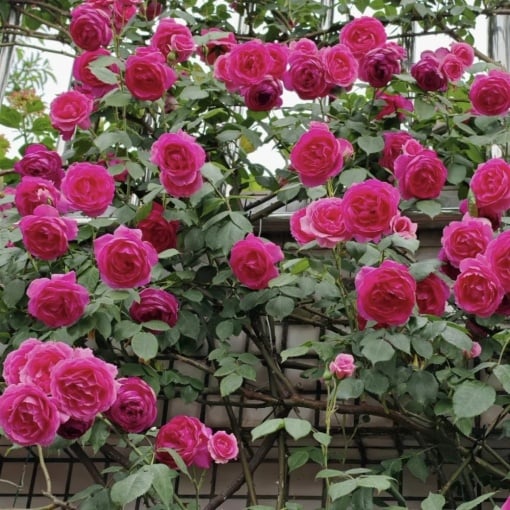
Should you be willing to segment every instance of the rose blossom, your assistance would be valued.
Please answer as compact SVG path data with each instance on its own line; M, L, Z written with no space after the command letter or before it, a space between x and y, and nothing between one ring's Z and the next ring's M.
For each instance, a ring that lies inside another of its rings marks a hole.
M69 440L73 440L78 438L85 434L92 426L96 418L92 418L85 420L77 419L71 416L67 421L61 424L56 433L63 438Z
M270 64L269 68L268 73L271 77L277 80L282 80L286 70L288 62L289 50L288 46L284 44L276 42L265 43L266 48L268 52L270 60Z
M115 379L117 372L117 367L90 354L83 355L78 352L75 356L59 361L53 368L51 373L50 390L59 410L63 413L80 420L88 420L94 418L97 414L108 410L116 400L118 383Z
M406 216L403 216L399 213L393 217L390 222L390 227L392 232L399 235L405 239L416 239L417 237L416 233L418 227L417 223L412 222L410 218Z
M472 46L466 43L460 42L452 42L450 47L452 53L460 59L465 67L466 68L472 65L474 61L474 50Z
M390 223L392 219L398 212L398 206L400 198L399 192L390 184L374 179L351 185L344 194L343 203L343 215L346 227L357 241L364 242L369 240L377 242L382 236L391 233Z
M381 120L387 117L391 117L395 116L398 120L404 120L407 114L414 111L413 103L408 99L398 94L389 94L378 91L376 94L376 99L385 103L384 105L374 118L377 120ZM388 132L384 135L393 134L393 132Z
M493 158L484 163L479 164L474 173L470 183L470 187L475 199L477 208L484 210L485 214L491 214L496 216L510 208L510 164L501 158Z
M142 231L142 240L150 242L158 253L168 249L177 247L177 232L179 228L179 221L171 220L167 220L163 215L163 206L159 203L153 201L151 211L147 217L137 223L137 228Z
M53 367L61 360L67 359L73 356L73 350L70 346L63 342L50 341L42 343L33 347L27 355L26 362L20 371L19 376L20 382L28 384L32 384L38 387L48 395L50 392L50 380Z
M507 114L510 108L510 74L504 71L493 69L486 75L480 74L476 76L471 85L469 93L469 98L472 104L473 113L480 115L494 116Z
M47 326L51 328L55 328L63 326L69 326L77 322L81 318L85 311L85 307L89 302L89 294L87 289L76 282L76 273L72 271L65 274L54 274L49 278L40 278L32 280L26 291L28 298L28 313L42 322Z
M269 281L278 276L279 272L275 265L284 258L283 254L279 246L269 241L264 240L250 233L246 238L239 241L234 244L231 250L230 257L230 264L233 274L242 284L251 289L256 290L267 288Z
M354 361L354 358L351 354L341 353L336 356L334 360L330 362L329 367L329 372L334 375L338 379L342 379L353 376L355 372L356 368Z
M24 340L18 348L8 353L3 363L3 367L2 376L7 385L18 384L20 381L20 373L26 363L31 351L42 343L41 341L35 338L29 338Z
M237 440L234 434L230 434L224 431L218 431L209 438L208 445L208 450L214 462L218 464L224 464L231 460L236 459L239 452Z
M300 228L306 236L311 236L321 247L332 248L339 242L346 241L351 238L351 234L346 227L344 219L344 213L343 200L338 197L329 197L320 199L310 203L306 208L305 213L300 220Z
M257 111L268 111L274 108L280 107L282 104L282 99L281 97L283 90L281 82L270 77L257 83L241 89L242 94L246 105L250 110Z
M234 33L230 32L225 32L217 28L204 28L200 31L202 36L209 34L214 36L208 40L206 44L198 49L198 53L201 59L209 65L213 65L218 57L229 52L238 44Z
M81 83L81 91L95 98L99 98L117 87L116 83L112 84L106 83L97 77L92 71L89 66L101 57L105 57L111 56L111 52L103 47L93 51L86 51L76 57L73 64L72 72L74 79ZM119 72L118 67L111 64L107 69L115 73Z
M156 251L150 243L142 240L142 232L138 229L131 229L121 224L112 234L106 234L94 239L94 253L102 281L112 288L132 288L150 283L152 267L158 262L158 256Z
M448 86L448 79L440 67L439 61L433 56L423 56L420 60L411 67L411 74L420 88L425 91L445 91Z
M22 178L21 182L15 187L15 196L14 201L20 215L24 216L33 214L36 208L41 205L49 205L57 208L60 203L60 193L51 181L37 177L32 177L28 176Z
M62 167L62 158L57 152L49 149L44 144L29 144L26 149L23 158L14 164L14 169L20 176L29 176L41 178L51 181L58 188L64 174Z
M503 504L503 507L502 505L501 510L510 510L510 497L508 497Z
M70 165L62 182L61 190L64 196L73 207L87 215L95 218L105 212L108 206L112 204L115 191L115 182L113 177L103 165L84 162L78 162Z
M346 45L351 51L356 58L360 58L370 51L381 46L386 42L387 38L384 26L377 18L366 16L361 16L349 22L341 29L339 38L340 42Z
M418 307L419 313L440 316L444 315L447 301L450 295L450 289L446 282L439 277L435 273L430 273L427 277L417 282L416 295L416 302Z
M112 8L113 14L113 22L116 34L120 34L123 29L136 14L138 10L138 6L145 0L113 0L113 4Z
M291 234L298 243L302 245L306 244L316 239L314 235L304 230L301 225L301 219L305 216L307 211L307 206L296 211L291 215L290 220L290 230Z
M77 127L85 130L91 127L91 123L90 116L93 110L93 99L80 92L71 90L57 95L50 105L50 118L52 126L60 132L64 140L69 141L74 134Z
M378 268L363 266L355 277L355 285L357 293L357 302L358 312L363 319L376 321L379 325L390 326L398 326L406 323L411 314L416 301L416 283L407 266L391 260L385 260Z
M464 350L463 353L465 358L468 359L473 359L479 357L482 351L482 347L479 342L473 341L470 351L468 351Z
M410 199L415 198L420 200L437 198L440 194L447 178L447 169L437 155L435 151L426 149L421 150L414 154L408 154L406 150L407 144L404 147L403 154L396 158L394 162L394 170L395 176L398 181L398 188L403 199Z
M348 47L343 44L335 44L337 45L322 48L320 51L320 56L324 65L326 80L330 85L347 88L351 87L358 77L358 62Z
M157 416L157 402L156 395L152 387L141 378L132 376L118 379L119 386L117 390L117 396L115 401L111 407L105 412L105 416L124 431L130 433L140 433L152 426Z
M361 57L359 64L359 78L375 88L382 88L389 84L395 74L399 74L401 69L400 62L405 56L405 50L400 46L394 43L386 43L381 47L375 48Z
M195 50L195 44L190 29L186 26L178 22L172 18L163 18L159 23L150 41L151 46L158 49L165 58L165 61L174 63L187 61Z
M100 47L105 47L109 45L113 36L111 28L111 21L108 15L105 11L84 3L78 6L71 11L71 22L69 28L70 34L73 41L77 46L84 50L94 51Z
M8 386L0 397L0 426L9 440L21 446L31 446L36 445L49 446L55 438L60 422L60 415L53 400L44 393L41 389L34 385L21 383Z
M461 79L463 74L465 70L465 66L461 59L453 53L449 53L441 60L439 68L441 72L446 76L448 80L455 82Z
M499 306L504 296L504 289L499 279L484 256L479 255L475 258L470 258L462 260L460 264L460 273L453 286L453 290L457 306L468 313L476 314L481 317L489 317L495 313Z
M129 312L133 320L140 323L155 320L163 321L171 327L175 326L178 319L179 303L176 297L172 294L162 289L150 288L145 288L139 293L140 302L134 301L130 307Z
M503 287L506 293L510 293L510 229L501 233L489 243L485 252L485 255L492 269L497 276Z
M462 221L453 221L444 227L441 240L441 244L450 263L455 267L459 267L462 260L466 258L474 258L479 254L483 254L493 237L493 232L491 224L489 220L485 218L474 218L464 214Z
M207 427L197 418L189 416L180 415L174 417L164 425L160 429L156 437L155 445L156 459L161 462L167 465L172 469L178 468L171 455L164 450L169 449L175 450L179 454L186 466L194 465L203 469L208 469L211 465L212 460L211 455L208 450L208 444L211 434L211 430Z
M139 47L134 55L129 56L126 61L125 80L126 86L129 91L136 99L148 101L155 101L163 97L165 93L177 80L177 75L174 70L167 65L165 58L160 52L153 48Z

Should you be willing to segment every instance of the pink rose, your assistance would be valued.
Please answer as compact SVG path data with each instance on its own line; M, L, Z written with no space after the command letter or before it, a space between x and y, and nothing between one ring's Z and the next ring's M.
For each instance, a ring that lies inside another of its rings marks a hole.
M486 214L498 215L510 208L510 164L501 158L493 158L486 162L479 165L475 171L471 180L470 185L471 190L475 198L477 208L483 209Z
M341 29L339 38L340 42L346 45L351 51L355 57L359 59L372 50L385 44L387 37L384 26L377 18L366 16L362 16L349 22Z
M119 85L106 83L102 81L95 75L94 75L89 66L101 57L111 56L111 53L108 49L100 48L93 51L86 51L76 57L73 64L73 68L72 72L74 79L81 83L81 91L95 98L99 98L103 96L108 92L116 88ZM107 68L113 72L118 74L119 70L117 66L112 65Z
M463 62L459 57L452 53L448 53L442 60L439 67L442 72L447 78L450 82L451 81L455 82L460 80L465 70L465 66Z
M150 214L142 220L137 223L137 228L142 231L142 240L150 242L158 253L171 248L176 248L177 244L177 232L179 228L179 221L167 220L163 215L163 206L157 202L153 202Z
M472 46L466 43L458 42L452 42L450 48L451 48L451 52L461 60L465 68L466 68L472 65L474 61L474 50Z
M309 233L302 229L301 222L302 218L306 215L307 211L307 206L296 211L291 215L290 220L290 230L291 234L298 243L302 245L306 244L316 239L316 237L310 233Z
M76 282L76 275L74 271L64 274L54 274L49 278L40 278L32 280L27 289L26 293L28 297L28 313L51 328L55 328L63 326L69 326L75 323L83 316L86 307L89 302L89 295L87 289Z
M283 89L280 81L273 79L275 78L268 77L257 83L241 89L242 94L246 105L250 110L257 111L268 111L274 108L279 108L282 104L282 95Z
M73 357L61 360L52 368L50 385L51 393L59 410L63 413L79 420L89 420L94 418L97 414L108 410L116 401L118 384L115 379L118 369L113 365L102 360L90 354L85 356L78 354Z
M208 445L211 434L211 430L202 423L199 419L189 416L180 415L174 417L160 428L155 440L156 459L174 469L178 468L171 455L164 450L167 449L173 449L178 453L187 466L196 465L198 468L207 469L211 466L212 459L208 449Z
M352 147L348 141L343 139L337 139L325 123L311 121L309 130L301 136L292 149L290 155L291 166L298 174L302 183L306 186L318 186L326 183L328 179L339 174L343 166L343 153L348 150L348 146Z
M367 320L372 320L383 326L399 326L405 324L412 313L416 300L416 283L407 266L390 260L385 260L378 268L363 266L355 277L355 286L357 294L357 304L359 316Z
M201 35L210 34L214 36L203 46L199 48L198 53L201 59L209 65L214 65L214 64L218 57L227 53L238 44L234 33L230 32L224 32L217 28L201 29ZM221 37L216 37L216 35L221 35Z
M332 248L340 242L349 240L352 236L350 232L346 227L344 219L344 212L343 199L336 197L329 197L320 199L310 203L306 208L305 214L300 221L300 227L306 236L312 237L321 247Z
M31 446L36 445L49 446L55 438L60 422L60 415L53 400L44 393L41 389L34 385L21 383L8 386L0 397L0 426L9 440L21 446Z
M148 101L155 101L163 97L165 93L177 80L177 75L174 70L167 65L165 58L160 52L153 48L148 48L142 47L137 49L135 54L128 57L126 61L125 82L129 91L136 99Z
M246 238L235 243L231 249L230 258L230 265L234 275L242 284L251 289L257 290L267 288L269 281L278 276L279 272L275 265L284 258L282 251L277 245L269 241L264 240L252 234L248 234Z
M376 120L382 120L387 117L395 117L400 121L404 120L408 113L414 111L414 107L412 102L406 98L398 94L389 94L378 91L376 95L377 100L384 102L384 105L375 117ZM383 135L396 134L399 132L388 132Z
M343 87L349 89L354 83L358 76L358 62L348 47L343 44L335 44L337 45L325 47L320 50L320 56L324 65L326 81L333 86Z
M446 282L433 273L432 273L423 279L417 282L416 295L416 302L418 307L419 313L440 316L444 314L447 302L450 295L450 289Z
M265 43L266 48L269 54L270 62L268 73L271 77L277 80L282 80L287 67L288 62L289 50L288 46L281 43Z
M113 234L106 234L94 239L94 253L102 281L112 288L132 288L145 285L150 282L152 268L158 262L158 254L150 243L142 240L142 232L137 229L131 229L121 224Z
M395 176L398 182L398 188L403 199L410 199L415 198L419 200L438 198L446 181L447 175L447 169L437 155L435 151L426 149L422 150L415 154L410 154L406 153L406 145L404 145L404 153L394 160L394 170Z
M488 262L501 283L506 293L510 293L510 229L501 233L488 244L485 255Z
M190 196L201 188L203 180L200 170L204 164L206 159L206 154L201 145L196 142L195 138L182 131L174 133L166 133L160 136L156 142L152 144L151 153L151 161L161 169L160 179L167 192L172 196L181 197L185 197Z
M50 118L52 126L60 132L65 141L70 140L74 134L77 127L86 130L91 126L90 116L93 110L93 99L80 92L71 90L57 95L50 105Z
M113 0L112 10L113 12L113 23L116 33L120 34L123 29L136 14L138 10L138 6L144 1L142 0Z
M195 44L191 32L188 27L178 22L172 18L164 18L159 23L150 41L151 46L158 49L165 58L165 61L174 63L187 61L195 50Z
M113 36L111 28L111 21L108 15L105 11L84 3L78 6L71 11L71 22L69 28L72 40L79 47L84 50L92 51L97 50L100 46L105 47L109 45Z
M105 416L124 431L130 433L141 433L153 425L157 415L157 399L154 390L142 379L138 377L126 377L118 379L119 386L116 399L112 406L106 411Z
M485 75L480 74L476 76L471 85L469 93L469 98L472 104L473 112L479 115L495 116L500 115L506 115L510 108L510 74L502 70L492 69Z
M510 497L508 497L503 504L503 507L502 505L501 510L510 510Z
M390 226L392 233L397 234L406 239L416 239L417 237L416 233L418 227L417 223L412 222L410 218L406 216L403 216L399 213L393 217L390 222Z
M32 177L28 176L22 178L21 182L15 187L15 197L14 201L20 215L23 216L33 214L36 208L41 205L49 205L58 208L61 202L59 190L54 185L51 181L37 177Z
M354 358L351 354L341 353L336 356L334 360L330 362L329 367L329 372L338 379L342 379L353 376L355 372L356 368L354 362Z
M403 148L406 142L414 138L407 132L403 131L391 131L383 133L384 143L384 147L381 158L379 160L379 164L394 173L394 163L398 156L400 156L403 152Z
M22 176L30 176L38 178L42 178L52 182L58 188L64 174L62 167L62 161L61 157L56 151L50 150L42 144L29 144L26 149L23 158L14 164L14 170Z
M374 49L362 56L359 62L359 78L375 88L382 88L389 84L395 74L400 73L401 67L401 61L405 56L405 50L400 46L394 43L386 43L382 46Z
M96 418L92 418L85 420L77 419L71 416L68 420L61 424L56 433L63 438L69 440L73 440L78 438L85 434L92 426Z
M224 464L231 460L233 460L237 458L239 451L237 440L234 434L230 434L224 431L218 431L210 436L208 443L208 450L214 462L218 464Z
M485 218L475 218L465 215L461 221L453 221L444 227L441 240L441 244L444 249L448 261L455 267L459 267L462 260L466 258L474 258L479 254L483 254L493 237L493 233L492 226L489 220Z
M50 384L51 374L54 367L59 361L67 359L73 356L73 349L68 345L62 342L49 341L42 343L33 347L28 354L24 365L21 369L19 375L20 382L35 385L47 394L50 394Z
M363 182L354 184L345 192L343 200L343 215L346 227L358 242L373 241L377 242L382 236L391 233L391 220L398 212L398 207L400 196L399 192L390 184L374 179L370 179Z
M68 249L68 242L72 240L76 239L78 231L77 222L73 219L61 217L56 209L48 205L39 205L35 209L33 214L24 216L19 223L19 227L22 234L23 242L25 247L30 254L43 260L53 260L65 254Z
M482 347L479 342L473 341L470 351L463 351L463 353L466 359L473 359L479 357L482 351ZM510 509L510 505L508 508Z
M133 320L140 323L155 320L163 321L171 327L175 326L178 319L179 303L176 297L172 294L162 289L150 288L146 288L141 291L139 296L140 302L134 301L130 307L129 312Z
M411 74L420 88L425 91L445 91L448 86L448 78L440 68L439 62L436 57L429 56L423 57L411 67Z
M115 181L113 177L103 165L96 164L85 162L78 162L70 165L62 182L61 191L72 207L91 217L96 217L104 213L112 203L115 191Z
M24 340L18 348L8 353L3 363L3 369L2 376L7 385L11 385L20 383L20 373L26 363L31 351L42 343L41 341L35 338L29 338Z
M470 313L483 317L489 317L495 313L503 299L504 291L502 284L496 274L490 266L485 257L479 255L475 258L470 258L462 260L460 264L460 273L453 286L453 290L457 306L466 312Z

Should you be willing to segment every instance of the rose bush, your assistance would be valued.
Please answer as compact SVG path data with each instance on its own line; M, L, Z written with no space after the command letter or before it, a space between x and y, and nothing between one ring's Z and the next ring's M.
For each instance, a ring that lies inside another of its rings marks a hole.
M509 73L472 46L475 14L493 14L493 7L459 3L339 2L329 11L322 2L253 2L102 0L41 0L28 9L14 2L30 32L46 19L75 53L72 87L52 100L47 118L24 129L23 117L14 106L1 106L0 123L19 129L27 143L15 158L3 158L0 239L0 324L4 387L0 399L0 425L9 442L37 449L43 470L45 448L70 449L85 460L90 447L109 461L103 474L84 462L93 482L71 501L61 501L47 486L46 494L57 508L121 509L135 500L149 508L216 509L246 484L248 508L261 509L254 477L276 449L279 494L274 498L274 508L294 510L306 504L288 489L295 470L315 477L325 508L407 508L403 479L438 480L422 496L422 508L473 508L487 500L495 506L507 498L509 462L493 447L498 438L510 435L506 419L510 410L508 212L510 205L508 149ZM344 452L363 444L374 418L386 418L390 436L399 435L399 447L388 457L349 468L354 461ZM448 47L434 47L415 57L408 39L433 27L455 38ZM438 255L424 260L419 247L433 218L438 221ZM456 188L459 210L443 208L448 185ZM304 342L291 332L296 323L314 330ZM197 497L182 496L181 478L189 478ZM240 17L244 29L234 34L232 16ZM66 143L62 151L54 148L57 133ZM219 478L225 487L204 487ZM239 461L229 472L222 464Z

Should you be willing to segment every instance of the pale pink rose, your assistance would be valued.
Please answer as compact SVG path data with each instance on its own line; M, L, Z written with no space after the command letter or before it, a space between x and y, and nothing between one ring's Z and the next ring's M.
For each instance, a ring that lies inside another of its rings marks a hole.
M54 186L53 182L37 177L25 176L17 185L15 189L15 197L14 201L20 215L24 216L33 214L36 208L41 205L50 205L58 209L61 203L60 191Z
M269 241L264 240L252 234L248 234L246 238L239 241L234 244L231 250L229 262L234 275L242 284L251 289L257 290L267 288L269 281L278 276L279 272L276 264L284 258L283 253L277 245Z
M35 338L29 338L24 340L18 348L8 353L3 363L3 367L2 376L7 385L18 384L20 381L20 373L26 363L31 351L42 343L41 341Z
M491 222L485 218L475 218L465 214L462 221L453 221L444 227L441 240L441 244L450 263L455 267L459 267L462 260L466 258L474 258L479 254L483 254L493 237L493 232Z
M118 87L117 83L113 84L105 83L94 74L89 66L101 57L105 57L111 56L111 52L103 47L93 51L86 51L77 56L74 61L73 66L72 73L75 80L80 83L81 91L95 98L99 98L103 96L108 92ZM118 66L111 65L106 68L117 74L119 73Z
M121 378L117 380L118 384L117 395L116 399L112 406L105 412L105 416L124 431L130 433L141 433L153 425L157 415L157 400L156 395L152 387L141 378L132 376Z
M458 57L463 63L466 68L472 65L474 61L474 50L472 46L466 43L458 42L453 42L450 47L452 53Z
M104 213L108 207L112 204L115 191L115 181L113 177L103 165L85 162L78 162L70 165L62 182L61 191L71 206L89 216L96 217Z
M169 449L175 450L180 456L187 466L195 465L199 468L206 469L210 468L212 461L211 455L208 450L208 445L212 431L202 423L199 419L189 416L180 415L174 417L159 429L155 443L155 452L157 460L167 465L172 469L176 469L177 466L171 455L164 450Z
M477 208L484 210L485 214L491 214L496 216L510 208L510 164L501 158L493 158L484 163L479 164L474 173L470 183L470 187L475 199Z
M132 288L145 285L151 281L151 271L158 261L158 255L151 243L142 240L142 232L137 229L131 229L121 224L112 234L104 234L94 240L94 254L102 281L112 288Z
M360 242L380 240L381 236L391 233L391 220L398 212L398 206L400 198L399 192L391 184L374 179L351 185L344 194L343 203L343 216L347 230L352 233L354 239Z
M399 235L405 239L416 239L417 237L416 233L418 227L417 223L411 221L411 219L399 213L393 217L390 222L390 227L392 232Z
M501 70L493 69L486 75L480 74L476 76L471 85L469 96L472 105L473 113L480 115L495 116L507 114L510 108L510 73Z
M174 63L187 61L195 50L195 44L190 29L186 26L178 22L172 18L164 18L159 23L150 41L151 46L158 49L165 57L165 61Z
M358 62L348 47L343 44L335 44L337 45L325 47L320 50L320 56L324 64L326 81L333 86L343 87L349 89L354 83L358 76Z
M301 224L301 220L306 214L307 210L306 206L296 211L291 215L290 220L290 228L291 234L298 243L302 245L306 244L316 239L315 236L307 232L302 228Z
M103 10L84 3L74 8L71 12L71 22L69 28L70 34L73 41L77 46L84 50L93 51L101 47L105 47L109 45L112 39L113 35L111 27L111 21L107 13Z
M54 274L49 278L40 278L32 280L26 291L28 298L28 313L45 324L47 327L54 328L65 326L69 326L75 323L83 316L86 307L89 302L89 294L87 289L76 282L76 275L74 271L63 274Z
M36 445L49 446L55 438L60 422L60 414L52 398L48 397L41 389L34 385L20 383L8 386L0 397L0 426L9 440L21 446L32 446Z
M290 161L292 169L297 172L302 183L306 186L318 186L326 183L328 179L339 174L343 167L343 155L342 150L346 147L329 129L327 124L320 122L312 121L308 131L301 136L293 147L290 153Z
M74 357L59 361L54 367L51 373L50 390L58 408L61 412L76 419L87 420L94 418L97 414L108 410L116 401L118 384L115 378L117 374L117 368L113 365L93 356L79 357Z
M491 267L487 259L480 255L475 258L464 259L460 264L460 273L453 286L453 291L457 306L466 312L470 313L483 317L489 317L494 314L500 305L504 296L504 289L498 277Z
M59 187L64 173L62 166L62 159L58 152L48 149L44 144L30 144L27 147L22 158L14 164L14 170L22 176L30 176L38 178L42 178L53 182L56 187Z
M307 236L313 237L321 247L332 248L340 242L347 241L353 236L346 227L344 219L344 209L343 200L338 197L329 197L316 200L308 205L303 216L300 221L300 226L302 231Z
M356 370L356 367L354 362L354 358L351 354L341 353L336 356L334 360L330 362L329 367L329 371L332 375L338 379L342 379L353 376Z
M412 101L398 94L389 94L378 91L376 94L376 98L384 102L384 105L375 117L376 120L381 120L387 117L395 117L399 120L404 120L409 112L414 112L414 107ZM383 134L386 135L399 133L397 132L388 132Z
M91 127L91 123L90 116L94 108L93 99L80 92L71 90L57 95L50 105L50 118L52 126L60 132L65 141L70 140L78 127L85 130Z
M446 282L433 273L432 273L423 279L417 282L416 295L416 300L419 312L419 313L440 316L444 314L446 307L447 301L450 295L450 289Z
M234 434L230 434L224 431L218 431L210 436L208 443L208 450L214 462L218 464L224 464L231 460L233 460L237 458L239 451L237 440Z
M357 306L359 315L364 319L376 321L381 326L399 326L405 324L411 315L416 302L416 282L410 273L408 267L404 265L391 260L385 260L378 268L363 266L355 277L355 286L357 294Z
M506 230L493 239L488 245L485 254L486 258L495 274L496 274L506 293L510 293L510 230Z
M384 147L379 163L381 166L386 168L392 172L394 172L394 163L398 156L403 155L403 148L406 142L413 139L409 133L404 131L389 131L383 133L384 143Z
M349 47L354 56L359 59L373 49L380 47L386 42L387 38L384 26L377 18L366 16L361 16L347 23L340 31L339 41Z
M73 349L68 345L62 342L49 341L40 344L31 349L27 356L27 361L20 371L19 377L21 383L32 384L38 387L47 394L50 394L50 384L51 374L54 367L59 361L73 357Z
M141 323L154 320L162 321L172 327L178 322L179 303L176 297L172 294L162 289L150 288L145 288L139 293L140 302L134 301L130 307L129 312L132 319L137 322Z
M257 111L268 111L282 106L282 94L283 90L281 82L270 77L247 87L243 87L240 91L244 98L245 104L250 110Z

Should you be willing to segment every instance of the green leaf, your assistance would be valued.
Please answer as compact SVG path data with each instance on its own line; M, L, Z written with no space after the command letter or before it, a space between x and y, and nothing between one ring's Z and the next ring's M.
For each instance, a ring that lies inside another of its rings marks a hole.
M148 466L153 475L152 486L156 492L164 506L169 509L172 502L174 493L173 486L173 481L177 474L176 472L170 469L166 464L159 463Z
M336 397L338 399L354 399L360 397L364 390L364 384L362 380L348 377L342 380L338 385L338 389Z
M118 340L122 340L130 338L141 331L142 327L141 325L132 321L128 320L124 320L115 325L114 331L114 335Z
M243 377L236 373L232 373L221 379L220 385L220 392L222 397L229 395L234 392L242 385L243 381Z
M303 419L289 418L284 418L284 427L287 432L293 439L297 440L302 438L306 436L310 433L312 429L312 424L308 421Z
M102 152L107 150L118 144L122 145L126 148L130 148L132 144L131 140L127 133L123 131L107 131L98 136L94 138L94 145Z
M497 493L495 492L491 492L482 495L473 500L466 502L463 503L457 507L457 510L471 510L475 508L483 502L490 498Z
M494 374L502 385L504 389L507 393L510 393L510 365L497 365L493 370Z
M367 476L363 476L357 479L357 486L362 487L372 488L380 492L387 490L391 487L392 479L391 477L384 475L371 475Z
M280 320L288 316L293 312L295 304L293 299L285 296L277 296L277 297L270 299L267 303L265 307L266 312L277 320Z
M125 505L148 492L154 480L154 475L149 466L143 466L140 470L115 483L112 487L111 492L111 497L114 502L121 505Z
M159 346L158 341L155 335L151 333L147 332L139 332L134 335L131 343L134 354L141 359L145 361L152 359L156 357L158 353L158 348Z
M265 421L251 430L252 441L265 436L266 436L284 428L285 424L283 419L271 419Z
M18 111L13 108L3 105L0 108L0 124L8 127L16 129L20 127L22 120L22 115Z
M431 373L424 371L417 371L412 374L407 385L409 393L415 401L422 405L425 405L435 401L436 399L439 386L437 379Z
M322 445L327 446L331 443L332 437L328 434L320 432L319 433L318 431L313 433L313 437L318 443Z
M311 456L308 451L304 449L300 449L291 453L291 454L288 458L288 462L289 472L291 472L306 464Z
M463 351L470 351L472 345L472 341L468 334L464 330L459 327L452 325L448 325L442 333L442 338L447 342L455 346Z
M15 307L18 302L22 299L25 294L26 285L24 281L20 279L13 279L5 284L3 295L3 300L6 305L10 308Z
M115 90L110 93L106 95L102 98L102 102L107 106L118 107L123 107L128 105L133 98L129 93L118 90Z
M366 153L371 154L381 152L384 148L384 140L382 136L362 136L357 139L358 146Z
M444 506L446 502L445 497L440 494L430 493L427 497L421 504L421 510L441 510Z
M355 183L364 181L368 173L366 169L357 167L355 168L351 168L343 170L339 176L339 182L346 187L348 187Z
M305 344L297 346L293 347L292 347L281 352L280 355L283 363L284 362L289 358L294 357L299 357L305 355L309 351L309 347Z
M182 91L180 95L180 99L193 100L208 98L209 94L206 90L204 90L197 86L191 85L193 86L186 86Z
M424 454L416 454L411 457L406 464L406 466L409 470L413 476L420 480L424 483L428 479L429 472L428 468L425 462Z
M442 209L441 203L437 200L418 200L416 203L416 208L421 212L425 214L431 218L433 218L441 213L441 207Z
M393 356L395 352L394 348L387 342L381 339L372 339L365 344L362 350L362 354L370 361L374 364L381 361L386 361L390 360Z
M430 103L425 101L420 97L416 97L414 103L414 110L417 117L421 120L425 120L429 119L435 115L436 111L436 106L434 103Z
M216 333L217 337L221 340L224 340L230 338L233 334L234 328L232 320L227 320L220 322L216 327Z
M329 493L331 500L334 501L340 498L353 492L358 486L357 479L349 479L344 481L333 484L330 486Z
M485 383L478 381L465 381L458 386L455 391L453 397L453 409L454 413L457 418L469 418L478 416L489 409L494 404L496 397L496 392L494 388Z

